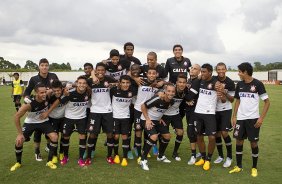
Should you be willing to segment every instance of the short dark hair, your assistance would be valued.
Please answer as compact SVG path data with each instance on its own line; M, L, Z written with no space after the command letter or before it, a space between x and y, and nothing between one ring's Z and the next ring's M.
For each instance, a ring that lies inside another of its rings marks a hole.
M187 82L187 77L182 73L180 73L177 78L177 80L181 78L186 80Z
M87 81L87 80L86 76L82 75L78 77L77 80L77 81L81 79L83 79Z
M118 56L119 58L120 55L118 50L114 49L113 48L110 52L110 58L115 57L113 56Z
M150 67L149 66L148 71L151 70L155 70L157 73L157 69L152 67Z
M49 62L46 58L42 58L41 60L40 58L39 65L43 63L47 63L49 66Z
M135 69L140 69L140 65L139 65L135 63L130 66L130 70Z
M106 65L102 62L100 62L96 64L96 70L97 68L97 67L101 66L105 68L103 69L106 69Z
M124 50L125 50L127 46L132 46L134 50L134 44L131 42L126 42L124 45Z
M173 51L174 51L176 47L180 47L183 52L183 48L182 45L178 44L175 44L173 47Z
M15 75L19 76L19 73L16 72L12 75L15 76Z
M216 66L216 70L218 66L224 66L227 70L226 64L222 62L219 62Z
M206 68L209 72L213 72L213 68L211 64L207 63L204 64L200 67L202 68Z
M43 83L39 83L35 85L37 86L34 87L34 91L37 92L39 88L43 87L47 88L46 87Z
M62 82L57 79L53 80L52 85L51 83L51 88L63 88Z
M88 66L90 66L93 70L93 65L90 63L85 63L84 66L84 68Z
M171 86L169 87L174 87L175 89L175 85L171 83L167 83L169 84L165 85L165 91L167 88L168 87Z
M246 71L249 76L252 76L253 72L253 68L251 64L248 62L245 62L241 63L239 66L238 64L238 69L243 72L245 72Z
M124 75L120 77L119 82L121 82L123 80L131 81L131 80L130 76L126 75Z
M157 55L156 52L152 51L150 52L146 55L151 55L155 57L155 59L157 59Z

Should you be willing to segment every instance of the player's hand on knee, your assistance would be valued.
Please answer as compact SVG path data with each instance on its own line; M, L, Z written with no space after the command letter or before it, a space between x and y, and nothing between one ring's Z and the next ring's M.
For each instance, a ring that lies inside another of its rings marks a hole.
M257 122L255 123L254 127L257 128L261 127L262 123L263 123L263 119L262 118L258 118Z
M167 125L163 119L160 119L160 124L163 124L164 126L168 126Z

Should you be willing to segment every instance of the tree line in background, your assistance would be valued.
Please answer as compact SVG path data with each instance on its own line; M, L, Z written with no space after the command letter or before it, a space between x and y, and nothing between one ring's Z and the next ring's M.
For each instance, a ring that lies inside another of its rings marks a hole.
M38 65L32 61L31 60L27 60L24 66L22 68L19 64L15 64L7 60L6 60L2 57L0 57L0 71L18 71L22 72L29 71L37 71L38 69ZM69 62L60 64L56 63L50 63L49 70L52 71L70 71L72 70L71 66Z
M11 71L17 71L21 72L30 71L37 71L38 69L38 65L32 61L31 60L27 60L24 66L22 68L19 64L15 64L7 60L6 60L2 57L0 57L0 71L6 71L4 72ZM255 62L253 63L254 69L254 71L267 71L275 69L282 69L282 62L279 62L269 63L265 65L264 65L260 62ZM50 66L49 70L52 71L70 71L73 69L68 61L65 65L65 63L60 64L56 63L51 63ZM228 65L228 70L232 70L234 71L238 69L233 69L229 66ZM164 64L166 63L161 63L162 66L166 65ZM79 68L79 70L82 70L82 68Z

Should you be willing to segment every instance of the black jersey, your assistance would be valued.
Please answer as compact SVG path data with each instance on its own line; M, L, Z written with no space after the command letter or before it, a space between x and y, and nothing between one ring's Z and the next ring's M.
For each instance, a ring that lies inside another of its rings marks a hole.
M166 72L164 68L164 67L158 64L156 67L157 75L157 79L165 79L167 76ZM142 76L146 76L149 68L149 65L147 64L145 64L141 66L141 73L144 75Z
M24 95L25 96L30 96L31 93L35 86L40 83L44 84L46 88L51 88L51 83L52 85L53 80L57 79L58 81L58 78L56 74L54 73L50 73L50 72L48 73L46 78L41 77L39 73L38 74L38 75L31 77L25 90Z
M65 111L65 117L71 119L82 119L86 117L86 111L88 102L90 98L90 96L85 92L82 94L78 93L76 89L73 89L69 91L69 95L67 96L62 96L60 99L60 100L62 104L66 104Z
M182 57L182 60L179 61L174 57L167 59L165 67L166 75L169 74L169 82L171 82L175 84L177 80L177 78L179 74L184 74L187 78L189 71L189 67L191 67L191 64L190 59L186 58L187 57Z
M54 110L50 112L49 117L56 119L63 118L65 114L65 104L61 103L54 109L52 109ZM54 95L51 95L49 102L50 107L58 98Z
M106 67L106 75L108 75L116 79L117 80L119 80L122 75L126 75L126 69L127 71L125 64L124 64L120 62L116 65L115 65L111 62L107 62Z
M132 88L128 88L130 89L126 91L124 91L116 87L115 87L110 90L112 101L113 114L113 118L121 119L130 118L130 111L129 107L132 102L133 95L134 96L135 96L137 92L136 90L132 90Z
M124 55L120 55L120 60L119 62L124 66L125 66L127 71L129 70L131 65L134 64L142 65L141 64L141 63L139 59L133 56L132 57L128 57Z
M194 105L190 106L186 105L186 109L188 110L190 109L194 109L197 103L197 102L199 95L200 84L201 80L197 77L192 79L190 77L187 82L187 86L188 90L185 96L185 101L187 101L188 102L193 100L194 101Z
M200 84L199 93L199 97L196 105L195 112L195 113L206 114L215 114L216 107L217 101L217 93L215 89L215 83L217 82L217 78L213 78L209 81L201 80Z
M237 114L237 120L242 120L259 118L259 97L263 100L268 99L268 95L262 82L256 79L253 79L250 83L246 83L243 81L239 81L237 84L235 92L235 98L240 100L240 103Z
M95 113L108 113L112 112L111 100L110 95L110 83L113 83L118 82L115 79L109 76L105 76L103 80L101 80L98 84L94 84L92 83L90 87L91 87L92 91L91 102L90 112Z
M144 103L146 107L148 110L148 115L151 121L152 120L160 120L163 115L168 108L174 104L174 100L169 101L171 102L165 102L167 101L163 100L158 96L155 96L148 100ZM141 116L142 121L143 120L145 120L145 118L143 114Z
M49 106L48 99L45 100L41 102L36 101L33 97L30 104L31 108L31 109L28 113L24 121L24 123L28 123L33 124L38 123L42 123L48 120L49 120L48 116L46 119L41 119L40 116L42 113L47 111Z
M234 81L233 81L228 77L226 76L225 80L222 81L218 79L219 82L223 85L225 90L230 96L234 96L235 94L235 85ZM225 104L224 102L223 104L221 100L220 99L219 97L217 103L216 107L216 111L223 111L232 109L232 103L228 100L226 100Z
M188 91L188 88L186 88L181 92L177 90L177 86L176 88L176 92L175 95L173 99L174 100L174 104L164 113L164 115L171 116L179 114L179 107Z

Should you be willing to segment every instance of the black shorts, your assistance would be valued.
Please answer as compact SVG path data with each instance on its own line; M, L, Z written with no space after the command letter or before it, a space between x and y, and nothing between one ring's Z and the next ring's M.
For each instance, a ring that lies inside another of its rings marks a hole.
M217 131L225 131L227 132L232 130L231 122L232 110L231 108L230 110L220 111L216 112L216 117L215 115L216 119L217 127Z
M183 129L183 125L181 116L179 115L181 114L176 114L178 115L174 115L168 116L170 115L164 115L162 116L162 120L165 122L168 127L169 127L170 123L174 129Z
M76 130L77 128L77 132L80 134L86 134L86 118L80 119L72 119L66 118L64 119L63 130L63 134L66 136L70 136L75 128Z
M202 135L204 134L208 136L217 134L216 133L216 122L215 115L213 114L203 114L195 113L196 119L195 124L196 122L195 128L196 132L198 135Z
M113 133L114 129L113 114L111 113L90 113L89 118L88 124L88 128L87 129L89 133L94 134L99 134L101 129L101 127L104 133Z
M13 102L20 102L21 100L21 95L13 95Z
M145 120L141 120L141 123L144 128L145 126L144 130L147 134L149 138L151 135L160 134L169 134L169 127L162 124L159 123L161 122L154 120L151 121L155 124L154 125L153 128L149 130L145 127L146 120L145 122Z
M23 134L25 138L25 140L27 143L30 139L30 137L34 131L41 132L45 134L46 135L52 132L54 132L53 128L50 122L48 121L46 121L42 123L24 123L22 129Z
M248 138L248 140L252 142L257 141L259 141L259 136L260 128L255 128L254 126L257 121L257 119L248 119L246 120L237 120L233 135L234 137L235 138L241 140Z
M142 114L143 113L135 109L134 110L134 130L137 131L142 131L144 129L141 123L141 119L140 118Z
M130 131L130 118L123 119L119 119L113 118L114 122L114 134L117 134L128 135Z
M196 126L196 117L194 112L194 108L193 110L186 110L186 114L187 130L187 134L189 139L193 139L194 137L194 140L197 136L197 134L195 130Z
M49 117L49 120L55 132L57 133L61 132L62 134L63 130L64 122L64 118L61 118L57 119Z

